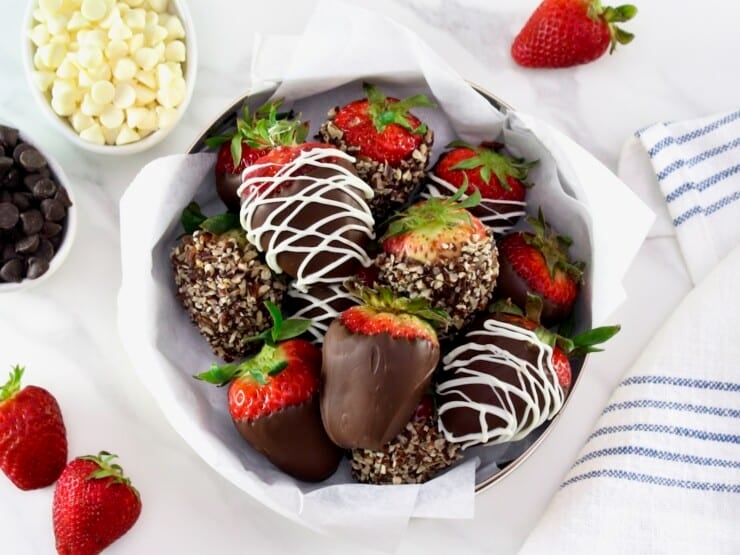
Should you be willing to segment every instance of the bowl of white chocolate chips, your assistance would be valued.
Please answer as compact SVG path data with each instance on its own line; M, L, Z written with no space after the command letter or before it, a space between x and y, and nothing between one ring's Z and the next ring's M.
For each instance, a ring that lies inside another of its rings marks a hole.
M23 40L25 72L33 93L54 127L79 146L96 153L127 154L142 151L159 142L172 130L183 114L192 96L197 66L197 54L193 26L185 0L34 0L29 3Z

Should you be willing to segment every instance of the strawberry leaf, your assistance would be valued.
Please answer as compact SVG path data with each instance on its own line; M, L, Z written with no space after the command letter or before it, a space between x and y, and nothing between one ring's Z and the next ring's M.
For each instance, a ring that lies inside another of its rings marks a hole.
M186 234L191 234L195 231L200 228L200 226L207 218L203 215L199 206L196 202L191 202L183 209L180 220Z
M267 373L270 376L275 376L279 374L289 365L288 361L280 361L269 369Z
M220 366L214 363L213 363L209 369L209 370L200 374L193 376L196 379L221 386L225 385L233 379L239 372L241 368L239 364L225 364Z
M242 136L239 132L232 137L230 146L231 154L233 163L235 168L238 167L241 162L242 153L243 149L242 144Z
M283 322L276 341L283 341L297 337L304 333L312 326L313 322L307 319L291 319L283 321Z
M232 229L240 227L239 215L231 213L226 213L218 215L205 219L200 225L201 228L216 235L220 235Z
M0 389L0 403L1 403L11 398L21 390L21 379L25 370L25 368L16 364L12 369L9 375L9 379Z
M205 143L207 147L212 148L218 148L223 144L232 140L232 136L222 135L211 137L205 139Z

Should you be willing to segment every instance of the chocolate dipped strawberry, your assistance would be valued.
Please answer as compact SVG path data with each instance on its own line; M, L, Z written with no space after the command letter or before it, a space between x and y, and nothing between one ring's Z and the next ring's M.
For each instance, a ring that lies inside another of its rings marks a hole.
M549 327L567 318L572 312L580 285L583 281L584 263L570 261L567 251L572 244L571 238L557 235L546 222L540 209L538 218L528 217L527 222L532 226L533 232L517 232L506 236L498 242L500 271L496 291L496 298L509 298L518 306L525 307L528 295L533 294L542 298L543 304L541 319L544 325Z
M300 291L307 291L308 287L316 283L325 284L340 283L357 272L360 267L372 263L364 248L374 236L374 221L367 203L373 196L372 189L358 177L352 164L353 158L331 146L319 143L306 143L301 145L276 147L245 171L242 195L241 222L247 233L247 239L265 254L268 265L277 273L284 272L295 279L293 286Z
M431 198L414 205L391 221L382 239L382 253L375 259L379 270L378 282L400 296L421 297L449 314L451 327L459 329L478 311L485 309L491 298L498 274L497 250L491 231L467 210L481 198L478 190L463 201L457 202L464 190L460 189L452 198Z
M431 309L423 299L407 299L395 298L389 289L365 289L357 292L366 303L344 311L329 327L324 339L322 372L321 415L328 435L338 445L345 448L360 448L377 450L390 441L406 426L430 383L432 374L438 363L440 351L436 333L430 322L444 322L446 316L440 311Z
M537 320L537 312L541 306L538 300L533 315L525 316L511 304L495 304L492 313L476 321L456 343L444 358L440 379L436 387L440 430L448 441L461 444L463 449L480 444L495 444L521 440L558 413L562 407L571 383L571 370L569 358L600 350L594 346L607 340L619 331L619 326L597 328L571 339L564 338L542 327Z
M227 361L242 357L255 350L257 346L244 340L270 328L270 316L264 305L266 301L281 304L286 286L261 259L256 248L248 243L236 215L229 213L208 217L202 214L199 206L193 202L183 210L181 221L186 233L171 252L170 256L177 296L190 318L217 356Z
M292 318L311 320L312 324L304 336L313 343L320 346L331 322L341 313L351 307L360 304L360 300L345 289L342 284L336 284L324 285L318 284L309 288L305 293L290 287L285 301L284 312Z
M264 455L277 467L296 478L307 481L320 481L330 476L337 468L342 452L327 436L322 423L319 406L321 351L306 340L295 338L307 330L311 323L307 320L283 320L279 310L273 303L266 303L274 322L273 328L254 338L264 341L264 346L256 356L239 364L213 365L210 370L195 377L210 383L221 385L229 383L228 394L229 413L239 433L251 446Z
M525 203L527 190L531 185L526 182L528 172L538 161L528 162L501 152L502 145L486 141L477 147L461 141L453 141L445 148L452 149L442 155L430 173L425 196L438 197L452 197L461 187L465 192L463 199L477 190L481 196L481 202L469 210L496 234L506 233L525 213Z
M307 125L299 121L285 118L285 114L279 114L278 110L283 103L283 99L277 99L260 106L253 114L245 104L243 111L243 118L237 118L235 130L232 134L209 137L205 142L208 147L219 148L215 168L216 191L219 197L231 211L238 212L240 205L240 200L237 192L242 183L241 173L249 166L276 146L303 143L309 131Z
M376 219L383 220L392 212L408 202L412 194L423 181L433 140L433 131L418 118L409 112L414 107L436 107L425 95L415 95L402 100L385 96L377 86L364 82L363 87L367 98L356 100L342 107L335 107L329 113L329 119L320 128L319 135L322 140L356 157L355 166L360 177L372 186L375 195L369 204Z

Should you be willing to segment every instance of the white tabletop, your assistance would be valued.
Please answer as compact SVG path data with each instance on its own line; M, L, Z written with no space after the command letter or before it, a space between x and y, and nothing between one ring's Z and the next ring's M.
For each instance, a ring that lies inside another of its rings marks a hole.
M184 151L203 128L249 86L249 60L255 31L298 33L316 1L270 2L190 1L198 37L200 66L194 97L185 119L167 140L149 152L120 159L82 153L64 141L38 113L23 77L19 49L23 3L5 1L0 22L0 116L31 132L55 156L75 183L80 220L77 240L65 266L47 282L30 292L0 296L0 379L14 362L27 365L27 379L56 393L67 423L71 456L106 450L116 452L142 494L144 509L136 528L108 550L112 553L327 553L368 552L363 547L316 535L258 505L208 467L169 426L137 378L122 349L115 326L117 289L119 285L118 199L141 166L158 156ZM380 0L372 5L408 23L463 75L518 107L556 125L616 172L621 146L634 131L656 121L690 118L737 107L739 43L735 31L740 5L722 0L708 0L685 10L686 1L642 0L638 18L627 26L638 38L611 58L571 70L527 71L514 65L508 52L512 39L538 0ZM627 302L610 320L623 324L623 332L610 344L608 352L593 358L556 430L517 471L477 498L475 519L460 521L412 521L398 553L437 553L453 548L465 553L514 553L540 515L580 447L615 383L690 286L674 237L650 236L626 277ZM0 534L5 554L53 553L51 515L52 488L23 494L0 476Z

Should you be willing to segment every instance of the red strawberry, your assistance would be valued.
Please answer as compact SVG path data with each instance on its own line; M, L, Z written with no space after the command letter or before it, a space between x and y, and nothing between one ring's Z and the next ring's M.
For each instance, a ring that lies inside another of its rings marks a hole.
M244 106L244 118L237 118L237 127L233 134L212 137L206 140L206 145L212 148L219 147L215 169L217 194L230 210L238 211L240 206L237 190L242 183L241 176L242 171L253 164L275 146L301 143L305 140L308 130L307 126L299 121L287 119L277 112L284 99L278 99L260 106L254 114L250 113L248 106Z
M430 383L432 374L438 362L440 350L436 332L428 321L445 322L446 316L442 311L431 309L423 299L394 299L390 289L363 289L358 291L350 287L362 297L366 304L349 308L331 323L324 340L322 373L321 412L327 432L334 442L345 448L379 449L398 434L408 423Z
M45 389L35 386L27 386L21 389L21 379L24 372L24 367L15 366L10 374L10 380L0 388L0 468L16 486L22 490L29 490L47 487L55 482L61 473L67 461L68 451L65 426L59 406L55 398Z
M100 553L130 530L139 518L142 506L138 491L131 484L130 480L124 476L122 468L112 461L116 456L104 451L95 456L84 456L75 459L68 464L60 477L55 489L53 503L53 519L57 553L65 555L92 555Z
M329 120L322 125L319 134L323 140L357 157L356 165L359 176L372 186L376 194L371 203L374 216L380 221L393 209L401 206L407 202L411 193L422 182L434 135L422 121L410 113L410 109L417 107L435 107L425 95L415 95L402 100L385 96L375 85L364 83L363 88L367 97L333 109L329 114Z
M255 160L257 166L249 171L246 177L255 183L248 186L242 194L243 198L251 195L256 190L263 190L267 185L267 181L259 181L260 178L266 178L273 177L287 165L296 160L302 152L306 152L316 149L333 149L333 145L316 142L307 142L302 144L292 145L284 145L273 147ZM337 158L329 158L326 162L337 163Z
M239 364L213 365L209 371L195 377L213 384L225 385L230 382L228 393L229 414L243 438L285 472L307 481L320 481L332 474L339 463L340 453L327 437L322 425L319 411L318 396L320 383L321 351L308 341L294 338L305 332L311 325L311 320L283 320L278 308L273 303L265 303L274 321L274 327L254 338L264 340L265 344L257 356Z
M481 203L469 210L495 233L503 233L512 227L523 214L527 189L530 185L525 182L529 169L538 163L529 162L498 152L502 145L495 143L484 143L476 147L462 141L453 141L446 147L452 149L442 155L434 168L428 188L429 196L452 196L462 186L467 196L477 190L481 195Z
M590 62L602 56L608 48L612 54L617 44L627 44L633 40L634 35L619 28L616 24L628 21L636 15L638 9L631 5L623 5L615 8L602 6L600 0L544 0L532 15L515 39L512 46L512 56L518 64L527 67L546 67L550 68L567 67Z
M383 253L376 258L379 273L378 282L401 296L419 296L425 298L434 306L445 310L451 317L451 325L458 329L477 311L485 308L490 300L498 273L497 252L491 232L467 210L479 201L480 194L478 190L464 201L457 203L464 190L460 189L452 198L432 198L416 204L392 220L382 240Z
M563 320L570 315L583 277L584 264L580 262L570 262L567 251L572 243L572 239L554 234L546 222L540 209L539 218L527 218L535 233L518 232L506 236L498 242L500 271L495 295L500 298L508 298L521 307L525 305L528 294L535 294L543 298L542 322L548 327Z

